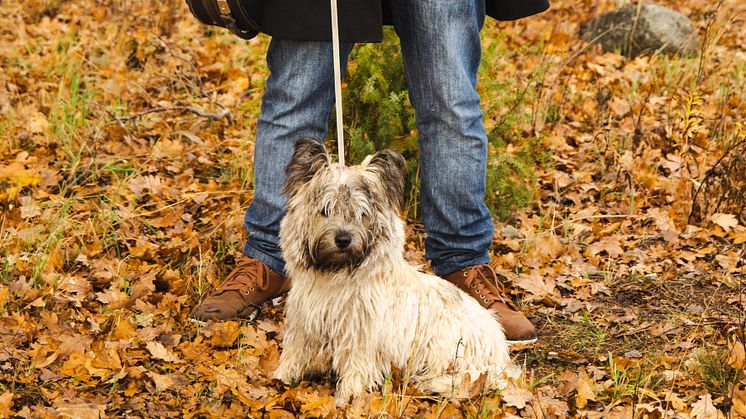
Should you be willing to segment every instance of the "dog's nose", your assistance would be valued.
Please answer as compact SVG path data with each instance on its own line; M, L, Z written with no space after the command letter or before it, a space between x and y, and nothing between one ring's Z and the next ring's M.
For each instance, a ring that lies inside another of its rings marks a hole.
M346 233L337 233L335 237L335 243L339 249L346 249L350 245L352 240L351 239L350 235Z

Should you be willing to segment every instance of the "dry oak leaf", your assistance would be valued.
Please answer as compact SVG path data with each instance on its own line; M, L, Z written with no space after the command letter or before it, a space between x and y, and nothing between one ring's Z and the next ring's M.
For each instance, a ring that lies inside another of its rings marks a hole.
M604 251L612 258L617 258L623 254L624 252L620 244L619 238L614 236L609 236L602 239L592 244L588 247L588 251L590 254L595 256Z
M89 281L85 279L71 276L67 276L62 278L58 285L58 289L64 291L68 296L61 296L69 301L81 303L90 293L91 286Z
M156 392L161 392L169 389L174 385L174 381L171 374L160 374L153 372L148 372L147 374L153 381L156 387Z
M97 419L106 417L105 411L107 404L100 404L80 402L76 403L66 403L57 405L54 412L61 417L65 418L88 419Z
M344 413L349 417L354 417L358 418L365 417L369 417L372 410L381 405L380 394L371 392L369 393L365 393L353 399L350 405ZM424 415L425 419L430 416ZM378 409L382 412L384 409Z
M71 354L89 349L93 341L93 337L76 333L75 335L60 335L55 338L60 342L59 347L57 350L60 356L66 356Z
M682 398L672 391L665 391L665 401L671 405L675 410L680 412L685 410L687 406L686 401Z
M257 328L267 333L278 333L282 331L282 326L278 322L267 319L262 319L256 323Z
M183 154L184 148L184 144L180 141L173 141L164 138L156 143L153 149L153 157L160 160L163 159L175 159L179 157Z
M296 415L289 411L285 410L277 409L272 409L274 410L269 410L266 417L269 419L292 419L296 418ZM366 415L362 415L363 417Z
M106 347L104 342L97 342L93 349L94 355L90 362L91 367L88 371L93 375L97 375L92 372L91 368L98 370L102 372L101 377L107 376L112 372L117 371L122 377L126 374L124 370L125 366L124 366L116 349L112 348Z
M128 319L124 318L118 318L114 327L112 330L109 338L111 341L128 340L136 338L136 328Z
M27 119L26 126L29 131L34 134L42 134L46 132L49 126L49 122L46 116L42 113L38 111L34 111Z
M712 398L710 394L704 394L706 395L700 396L699 400L692 405L692 409L690 413L690 417L697 419L726 419L722 412L715 407L713 403Z
M718 264L722 267L724 271L733 273L738 271L737 265L742 261L742 256L734 251L730 251L726 254L719 254L715 255L715 259Z
M103 378L107 378L112 374L113 370L117 370L121 369L121 362L116 351L112 349L105 353L95 354L91 357L81 352L74 352L59 370L59 373L85 381L89 380L93 377Z
M245 345L255 348L261 353L269 347L269 342L267 338L266 333L258 329L256 325L249 325L243 328L240 344Z
M676 232L677 230L676 226L674 222L671 218L667 210L660 208L655 207L647 210L647 216L651 217L654 221L659 231L664 232L668 231L672 231Z
M69 358L59 370L60 373L70 377L76 378L82 381L86 381L91 378L86 365L88 358L84 354L77 352L71 354Z
M136 199L141 199L146 194L145 190L152 195L158 195L163 190L164 186L160 178L153 175L147 175L143 176L139 176L131 179L128 183L128 187L135 195Z
M719 213L715 213L708 218L714 223L721 227L726 233L732 228L738 226L739 222L736 216L731 214Z
M0 166L0 194L0 201L7 200L13 200L17 198L22 188L30 186L37 186L41 180L41 176L35 171L25 169L25 165L19 162L15 162L7 166Z
M280 352L276 344L273 344L268 347L260 357L259 363L259 367L269 378L277 368L279 364Z
M295 398L302 403L300 412L310 417L327 417L336 411L334 399L330 394L323 394L316 391L312 391L307 393L298 393Z
M587 405L588 401L596 401L595 383L590 379L582 368L578 376L577 387L577 393L575 399L577 407L582 409Z
M235 396L245 404L253 408L261 408L265 404L260 401L258 395L253 391L251 386L247 383L247 375L228 367L224 365L210 368L214 374L218 385L217 390L218 394L221 394L225 388L229 389Z
M205 327L202 332L204 335L210 338L209 343L212 346L218 348L227 348L231 347L241 334L240 322L235 321L227 321L223 322L212 322Z
M742 417L746 417L746 388L736 388L733 394L733 411Z
M20 198L20 204L21 218L28 219L36 217L41 215L41 210L38 204L32 197L28 196L24 196Z
M727 363L735 370L743 370L746 366L746 347L744 343L736 339L732 344L729 353Z
M444 403L446 402L431 406L429 411L418 417L425 419L434 419L449 418L454 419L459 418L463 418L464 414L460 411L459 406L452 402ZM372 404L368 414L361 416L366 417L376 417L375 415L379 414L379 410L375 410L376 405ZM513 416L509 414L504 413L500 417L504 419L509 419L518 418L517 416ZM398 414L392 416L389 412L388 416L398 417Z
M146 343L146 347L153 357L160 359L166 362L179 363L183 362L173 353L166 348L165 348L163 344L157 341L150 341Z
M555 259L563 252L564 248L561 242L559 237L556 235L547 235L549 236L542 237L538 237L534 245L537 252L546 260L551 260Z
M534 390L535 396L526 407L523 413L523 417L540 418L548 419L557 418L565 418L569 417L569 406L567 402L557 399L557 393L553 390L551 386L544 386ZM491 409L490 412L497 410Z
M95 293L96 297L96 300L106 305L110 308L118 308L124 305L125 302L129 300L129 295L113 286L106 291L100 292Z
M733 240L733 244L738 245L746 243L746 227L740 226L738 226L734 228L734 229L729 235Z
M614 96L608 103L609 109L618 117L622 117L629 113L631 109L629 102L621 98Z
M529 274L521 274L516 278L511 279L512 285L525 290L532 294L531 300L540 300L551 295L555 288L555 280L549 277L543 277L535 269Z
M5 303L7 298L8 298L9 293L9 289L8 287L4 285L0 285L0 302L1 302Z
M0 397L0 418L7 418L12 416L14 412L11 408L12 408L14 404L13 399L15 394L8 392L4 392Z
M505 389L500 392L500 394L507 406L514 407L522 410L533 397L533 393L529 390L525 388L517 386L514 382L510 382Z

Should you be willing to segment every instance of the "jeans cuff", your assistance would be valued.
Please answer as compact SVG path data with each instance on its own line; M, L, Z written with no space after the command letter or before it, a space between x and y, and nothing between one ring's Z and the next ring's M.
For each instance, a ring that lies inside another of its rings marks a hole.
M286 276L285 267L285 263L283 259L279 259L273 256L255 248L250 245L248 240L243 249L243 253L244 255L258 260L268 266L269 268L283 276Z
M485 252L485 253L473 259L450 260L446 261L440 261L432 260L431 265L433 272L438 276L442 277L459 270L472 266L480 265L489 263L491 259L489 252Z

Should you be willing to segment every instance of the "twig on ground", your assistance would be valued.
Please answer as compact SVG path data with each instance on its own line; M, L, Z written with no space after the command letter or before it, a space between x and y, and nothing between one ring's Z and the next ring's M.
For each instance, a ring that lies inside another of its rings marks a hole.
M552 226L549 231L553 231L559 228L561 228L567 225L582 221L594 219L605 219L628 218L642 218L645 216L633 214L609 214L607 215L596 215L586 216L574 218L567 220L556 226Z
M178 106L166 107L159 107L147 109L138 113L126 116L115 116L114 119L119 122L124 122L139 118L146 115L154 113L176 111L183 111L190 112L199 116L214 120L227 119L229 123L233 123L233 118L229 109L223 108L217 112L207 112L201 109L187 106L177 105Z
M715 320L717 321L699 322L701 323L687 322L681 323L663 330L654 334L657 336L662 336L669 333L676 331L685 327L691 327L693 326L698 327L712 325L734 325L739 323L734 321L722 320ZM642 327L620 333L612 335L616 338L629 336L634 335L649 329L653 326L653 324L649 324Z
M184 198L172 203L165 206L141 213L133 213L129 218L136 217L144 217L152 215L174 207L179 205L190 200L195 196L200 195L219 195L223 194L228 195L238 195L247 193L247 190L225 190L221 191L203 191L195 193L191 196Z

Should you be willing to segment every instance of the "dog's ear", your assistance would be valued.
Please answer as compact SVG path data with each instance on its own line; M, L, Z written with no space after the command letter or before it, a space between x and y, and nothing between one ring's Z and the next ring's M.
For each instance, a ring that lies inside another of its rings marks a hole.
M303 137L296 141L293 155L285 170L286 178L285 184L282 193L286 195L291 196L300 189L300 187L311 180L318 171L329 164L329 159L325 149L321 141L313 138Z
M374 154L370 159L367 165L367 170L371 169L377 171L384 189L385 195L391 206L400 210L403 204L404 194L405 177L407 170L406 161L400 154L388 149L384 149Z

